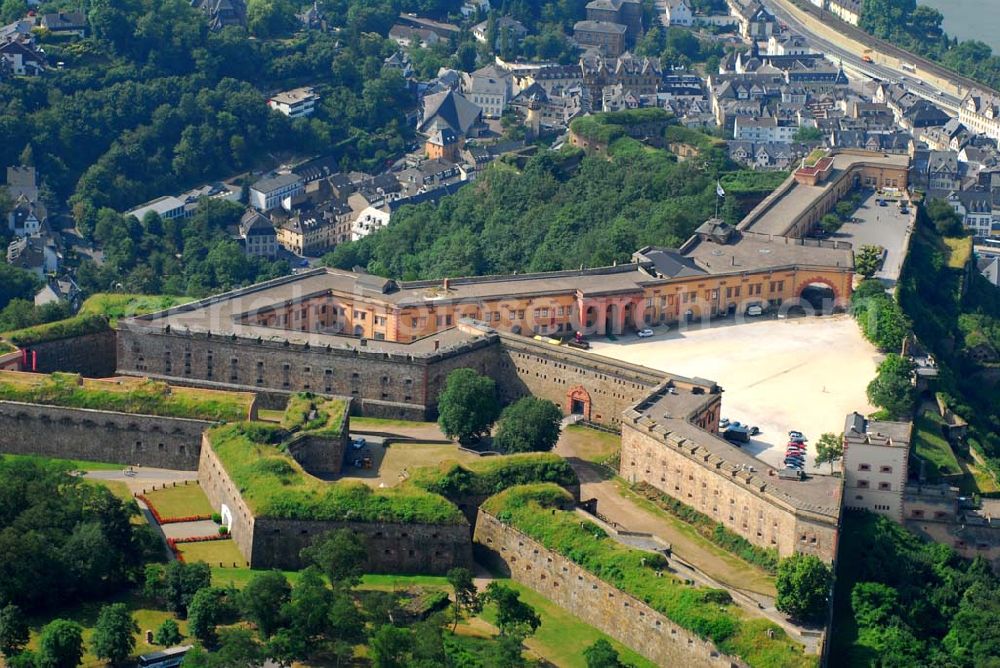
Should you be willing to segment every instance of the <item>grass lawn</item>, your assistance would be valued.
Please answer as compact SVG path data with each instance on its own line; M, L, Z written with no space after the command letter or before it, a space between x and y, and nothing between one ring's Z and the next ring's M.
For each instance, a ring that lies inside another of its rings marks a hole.
M948 267L954 269L963 269L969 260L973 250L973 241L971 237L944 237L942 240L948 249Z
M925 410L916 418L914 445L916 454L925 462L924 473L929 480L937 479L942 475L961 473L961 469L952 448L941 432L942 419L935 413L929 410Z
M623 479L616 478L615 482L620 494L648 512L669 523L688 540L700 548L713 554L720 562L719 566L703 563L695 564L711 577L730 586L770 596L776 596L775 578L756 566L747 562L705 538L696 528L661 508L652 502L633 491ZM683 546L674 545L683 554Z
M258 409L258 419L262 421L274 422L275 423L280 423L284 416L284 411L280 410Z
M56 458L50 458L41 456L5 454L0 456L6 461L32 461L47 462L63 464L69 467L73 470L86 471L111 470L121 470L126 468L123 464Z
M145 495L162 518L186 517L200 515L210 515L214 512L206 496L197 483L189 483L150 492Z
M220 569L247 568L247 562L232 539L209 541L177 544L177 548L187 563L201 561ZM220 567L220 563L226 565Z
M619 653L622 660L638 668L653 668L655 664L569 613L524 585L508 580L501 581L519 592L521 600L532 606L542 619L542 623L534 635L524 643L532 651L551 664L566 668L586 668L586 662L583 656L583 651L599 639L603 638L609 641ZM496 609L491 605L485 608L480 616L492 625L496 623Z
M431 576L415 575L417 576L369 574L362 576L358 589L390 591L415 586L446 589L450 592L451 588L446 577L442 576Z
M370 445L367 450L374 461L372 469L345 468L348 474L343 477L358 478L369 484L377 486L381 484L391 487L403 482L403 470L410 474L419 467L435 466L446 461L453 461L465 465L483 460L480 456L458 450L458 445L450 444L397 443L384 447L377 445Z
M596 463L602 463L620 449L620 436L578 425L569 425L563 431L560 440L582 459Z
M1000 487L991 475L970 458L956 455L960 468L964 474L958 485L960 491L963 495L970 496L974 494L993 493L1000 491Z
M167 618L176 620L181 632L186 638L187 630L186 621L180 620L172 613L154 609L151 603L137 594L130 593L111 598L105 601L88 603L47 614L44 619L30 620L31 638L28 649L36 650L39 634L44 624L56 618L68 619L81 624L84 628L83 636L85 649L82 666L89 667L106 666L104 662L97 659L90 651L90 641L92 630L102 606L109 603L122 602L126 603L140 630L136 635L135 655L146 653L163 648L145 643L145 630L155 631Z
M428 427L432 428L438 425L433 422L425 422L402 420L365 417L357 417L351 416L351 425L352 429L365 430L377 430L384 427L406 427L410 428L423 427Z

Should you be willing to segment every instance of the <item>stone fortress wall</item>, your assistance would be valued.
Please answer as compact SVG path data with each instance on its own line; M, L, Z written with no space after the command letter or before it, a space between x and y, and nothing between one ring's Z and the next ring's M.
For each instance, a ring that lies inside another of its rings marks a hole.
M6 401L0 401L0 452L7 454L32 455L66 459L73 459L182 470L197 470L203 431L213 423L201 420L154 416Z
M528 586L589 624L601 630L661 666L688 666L692 668L728 668L746 666L741 660L721 653L711 642L703 640L676 624L643 602L603 581L563 556L550 550L512 527L505 525L487 512L480 510L475 529L474 541L477 554L506 569L514 580Z
M322 534L341 528L348 528L364 537L368 550L367 573L415 573L441 575L456 566L471 567L472 559L470 528L467 523L434 525L290 520L275 518L255 517L242 497L238 488L224 469L206 435L202 443L198 480L213 508L220 509L234 541L252 568L298 569L305 566L300 557L300 552Z

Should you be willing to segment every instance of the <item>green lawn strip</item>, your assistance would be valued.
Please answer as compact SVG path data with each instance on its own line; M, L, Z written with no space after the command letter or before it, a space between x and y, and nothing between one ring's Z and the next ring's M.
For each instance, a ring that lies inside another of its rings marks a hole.
M288 519L373 521L399 523L464 524L465 518L456 506L442 497L413 486L405 486L375 490L359 481L342 481L327 483L307 474L293 458L272 442L282 437L282 429L261 423L244 423L217 427L207 432L213 448L246 502L257 516Z
M144 495L163 519L198 516L209 516L214 512L207 497L198 484L194 483L189 483L148 492Z
M928 479L936 479L942 475L962 473L960 467L951 446L942 434L941 429L944 421L935 413L927 409L916 418L914 444L915 452L925 463L924 473Z
M362 431L367 429L374 430L385 427L403 427L411 429L422 427L431 427L436 426L436 423L428 422L420 422L401 420L366 417L351 417L351 426L352 430L360 430Z
M121 470L126 467L121 464L105 462L96 462L70 459L52 458L36 455L2 454L1 457L8 461L32 461L45 462L65 465L69 470L86 471Z
M549 482L564 486L578 484L578 478L570 465L560 456L550 453L526 453L512 455L483 458L461 464L448 460L435 467L421 467L413 471L410 481L415 486L449 498L465 495L491 495L515 485L536 482Z
M615 483L621 495L647 511L671 523L675 528L701 547L723 559L732 567L744 571L756 581L766 583L766 591L760 592L773 596L774 573L777 567L778 557L775 551L771 552L753 545L731 532L723 533L729 539L740 544L744 549L751 550L767 567L749 560L719 544L704 534L691 522L679 517L657 503L636 492L627 482L620 478L616 478ZM719 523L691 508L684 506L687 515L698 520L713 537ZM747 588L748 583L727 583L734 586Z
M721 590L688 586L666 572L666 559L659 555L626 547L610 538L595 524L581 520L575 513L555 509L572 502L570 496L562 489L549 483L511 488L487 500L483 509L550 549L569 558L584 569L619 589L646 603L682 627L703 638L712 640L722 652L741 658L754 668L768 668L780 666L816 666L816 658L804 654L803 647L790 639L782 628L764 619L748 619L745 612L732 604L728 593Z
M380 574L367 574L362 577L357 589L388 591L403 589L414 586L429 587L451 591L451 586L445 576L406 575Z
M181 296L99 293L87 299L81 307L80 312L98 314L107 317L111 326L115 325L118 319L125 317L134 317L164 310L193 301L190 297Z
M284 411L280 410L258 409L258 419L262 421L274 422L279 424L284 416Z
M583 655L584 650L598 640L603 638L611 643L619 653L621 660L637 668L654 668L656 664L648 660L630 648L586 623L525 585L509 580L500 581L518 591L522 600L533 607L543 621L535 633L526 642L527 647L551 664L566 668L586 668L586 661ZM488 604L479 617L492 624L496 624L496 607Z
M201 561L213 567L222 568L246 568L247 562L232 539L184 543L177 543L176 547L183 557L185 562L190 563Z
M167 619L175 619L187 643L187 621L178 619L173 613L155 609L152 602L145 599L137 592L128 592L102 601L89 602L47 613L43 618L30 618L31 638L28 649L37 650L38 637L43 626L50 621L57 618L67 619L79 623L85 629L83 634L85 653L81 665L88 668L107 665L95 657L90 650L90 641L101 607L112 603L123 602L127 605L140 630L136 635L135 656L164 648L145 643L145 630L155 631Z
M77 374L57 373L46 375L0 371L0 399L14 401L128 413L220 421L237 421L247 419L253 395L249 394L169 386L163 382L136 379L106 380L84 379Z

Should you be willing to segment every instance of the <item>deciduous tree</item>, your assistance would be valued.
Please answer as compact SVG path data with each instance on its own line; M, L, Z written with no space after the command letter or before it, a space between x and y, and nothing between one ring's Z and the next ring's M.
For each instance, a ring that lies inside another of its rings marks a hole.
M94 655L101 659L105 659L112 664L118 664L127 659L134 649L136 644L135 636L140 629L123 602L103 606L100 612L91 637L91 647Z
M490 378L483 376L468 368L461 368L453 371L448 375L445 388L438 397L439 424L446 435L450 438L456 438L462 445L468 445L489 432L499 413L499 409L495 382Z
M494 445L501 451L509 453L540 451L550 451L556 444L559 438L562 412L552 401L529 396L521 399L509 406L502 412L497 432L494 439Z
M778 610L803 621L817 621L822 619L826 613L832 577L829 567L814 555L796 554L783 560L779 564L775 586L777 590L776 605Z

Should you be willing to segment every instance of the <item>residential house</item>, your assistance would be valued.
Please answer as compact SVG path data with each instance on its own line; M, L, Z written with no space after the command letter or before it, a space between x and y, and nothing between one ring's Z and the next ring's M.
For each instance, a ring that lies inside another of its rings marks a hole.
M277 93L268 100L269 107L293 119L312 115L315 110L315 106L319 99L311 87L303 87Z
M571 120L581 113L584 89L580 87L568 90L565 95L549 94L539 83L533 83L518 93L510 103L510 107L531 131L536 136L543 130L566 128Z
M862 11L862 0L828 0L828 5L827 9L842 20L852 25L858 25Z
M493 48L497 50L501 49L505 38L512 45L518 44L527 36L528 32L524 25L519 21L508 16L503 16L495 19L495 26L496 36ZM487 43L489 30L490 20L481 22L473 27L471 32L475 40L483 44Z
M690 6L687 0L665 0L663 20L664 24L669 27L673 26L688 27L692 27L694 20L694 15Z
M282 200L304 193L304 185L301 177L295 174L277 174L259 180L251 186L249 194L250 204L259 211L266 212L284 205Z
M410 26L409 25L395 24L390 29L388 36L402 47L407 48L414 46L425 48L432 46L443 40L436 32L429 29Z
M245 0L192 0L192 6L200 10L207 16L210 30L217 31L229 26L246 26L247 13Z
M951 118L947 113L929 101L919 99L902 112L900 125L911 132L921 128L944 126Z
M293 216L277 226L276 235L277 243L292 253L303 256L318 256L335 246L334 238L335 226L331 221L320 218L300 214Z
M44 56L34 44L32 40L13 39L6 41L0 40L0 73L5 72L15 76L38 76L44 72L46 65L46 60Z
M974 236L984 238L993 235L993 198L990 190L980 189L973 190L950 191L944 198L962 218L964 226L971 231Z
M484 116L488 118L500 118L513 95L513 78L509 72L492 64L468 74L463 74L462 92L467 99L481 108Z
M799 129L797 124L779 120L773 117L749 117L739 116L734 119L734 138L738 141L749 141L757 143L790 143Z
M487 13L492 9L490 0L465 0L465 1L459 10L464 18L468 18Z
M977 256L976 261L976 267L980 274L996 287L1000 287L1000 255L988 255L984 256Z
M239 224L239 238L244 251L248 255L269 258L277 257L278 247L277 234L271 220L262 214L250 208L242 217Z
M24 236L16 239L9 244L7 250L7 263L35 274L40 278L44 278L48 274L54 274L59 270L60 258L55 242L51 237L43 236Z
M44 206L36 201L31 203L22 193L14 201L14 205L8 214L8 230L18 237L40 235L46 216Z
M425 143L425 151L426 157L432 160L444 160L453 162L457 161L459 152L462 147L462 143L454 132L449 128L436 128L428 137Z
M957 190L961 188L961 178L957 154L951 151L929 151L927 159L927 187L931 190L941 190L946 191Z
M68 305L71 311L76 312L82 303L82 293L72 277L65 276L60 278L46 278L43 287L34 295L33 300L35 306L42 306L52 303L64 303Z
M84 37L87 29L87 22L86 17L83 12L77 11L73 12L65 12L49 13L42 15L39 22L42 28L55 35L75 35L80 37Z
M398 16L397 23L399 24L432 31L442 40L447 40L460 38L461 28L456 25L427 18L418 16L411 13L403 13Z
M772 35L768 38L767 45L766 55L773 56L785 56L808 55L813 53L805 40L802 36L790 33L783 33L779 35Z
M8 166L6 172L6 189L8 194L15 200L22 196L30 203L34 203L38 201L39 192L36 169L31 166Z

